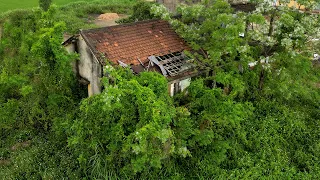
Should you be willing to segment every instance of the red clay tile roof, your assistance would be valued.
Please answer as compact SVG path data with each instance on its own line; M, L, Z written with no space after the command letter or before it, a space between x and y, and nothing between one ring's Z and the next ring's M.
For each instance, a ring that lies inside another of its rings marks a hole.
M147 21L142 21L134 23L106 27L102 28L87 30L82 30L81 34L91 49L99 59L100 63L105 64L104 59L107 58L114 64L118 64L118 60L129 65L131 64L136 65L140 64L138 58L144 63L149 62L148 57L152 55L163 55L175 52L189 49L184 40L177 35L168 22L161 20L149 20Z

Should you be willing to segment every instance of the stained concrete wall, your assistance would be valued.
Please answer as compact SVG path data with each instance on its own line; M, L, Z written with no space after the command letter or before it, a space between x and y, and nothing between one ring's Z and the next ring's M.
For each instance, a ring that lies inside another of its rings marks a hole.
M101 85L100 80L102 76L102 66L97 59L93 54L87 45L82 36L79 36L78 43L78 49L80 56L80 60L78 64L79 75L90 82L88 86L88 95L90 96L92 95L101 93Z
M187 79L176 80L168 83L168 91L170 95L170 96L174 96L176 93L184 91L189 85L190 87L191 79L192 78L185 78Z
M179 0L162 0L163 2L162 3L172 12L174 12L176 8L179 3Z
M249 2L249 0L229 0L227 1L231 4L245 4Z
M168 85L168 89L170 96L173 96L175 92L174 91L174 83Z
M156 2L162 4L167 8L168 8L170 12L175 12L176 7L181 3L185 3L190 4L199 2L202 0L188 0L190 1L186 0L156 0Z
M65 50L66 48L67 52L71 54L71 53L75 53L76 52L75 48L75 44L71 43L72 44L67 44L69 45L65 46Z
M186 78L188 79L185 79L179 82L180 90L183 91L189 86L190 86L191 80L191 78Z

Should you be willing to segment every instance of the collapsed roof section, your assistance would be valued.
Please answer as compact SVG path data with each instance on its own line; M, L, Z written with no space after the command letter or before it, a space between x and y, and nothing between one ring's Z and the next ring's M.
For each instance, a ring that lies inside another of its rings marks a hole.
M182 52L175 52L173 53L168 54L161 56L149 56L148 59L149 59L148 63L144 64L132 65L130 67L132 71L136 74L138 74L143 71L152 71L160 73L164 76L170 81L180 79L184 79L190 77L196 76L199 73L197 69L195 64L193 63L193 59L187 56ZM127 63L120 66L127 67L128 67Z
M182 73L191 69L194 67L194 64L190 63L191 59L186 56L183 52L177 52L173 53L161 56L150 56L148 59L153 63L154 63L159 66L163 75L167 77L169 75L172 77Z

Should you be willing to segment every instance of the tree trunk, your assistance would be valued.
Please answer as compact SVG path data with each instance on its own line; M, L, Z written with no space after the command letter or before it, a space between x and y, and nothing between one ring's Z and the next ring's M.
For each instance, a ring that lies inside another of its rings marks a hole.
M265 75L263 67L262 68L262 69L260 73L259 82L259 90L261 91L262 90L264 85L264 81Z
M274 30L274 21L275 15L275 11L274 9L271 15L269 26L269 29L268 36L272 36L272 34Z
M2 25L0 25L0 40L1 42L2 32Z
M250 21L249 23L248 17L245 22L245 32L244 37L247 37L247 32L249 31L249 27Z

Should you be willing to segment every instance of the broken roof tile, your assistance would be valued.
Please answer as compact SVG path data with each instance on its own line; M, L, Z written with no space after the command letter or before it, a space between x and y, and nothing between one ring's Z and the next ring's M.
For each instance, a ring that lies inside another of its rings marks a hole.
M97 57L101 57L99 54L104 54L112 63L117 64L120 58L123 63L137 65L141 63L137 59L139 56L142 63L146 63L148 61L148 57L152 55L164 55L173 52L181 51L190 49L187 45L184 40L180 38L170 26L168 22L161 20L150 20L146 21L142 21L134 23L106 27L102 28L86 30L82 30L81 34ZM105 65L105 60L101 58L100 62Z

